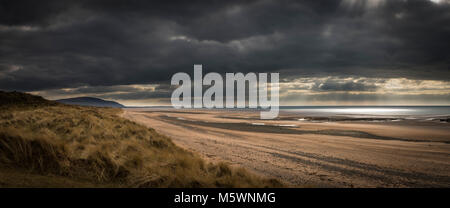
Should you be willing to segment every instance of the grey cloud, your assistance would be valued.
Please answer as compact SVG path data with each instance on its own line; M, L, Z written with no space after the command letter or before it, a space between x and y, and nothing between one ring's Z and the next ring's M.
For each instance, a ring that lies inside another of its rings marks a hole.
M428 0L396 0L384 1L375 7L368 7L368 1L349 6L342 1L331 0L327 1L272 1L268 0L252 1L216 1L207 4L202 1L179 1L169 4L164 1L63 1L4 1L0 2L0 66L21 65L21 70L8 71L8 76L0 76L0 89L15 90L39 90L86 86L106 86L153 83L167 85L173 73L182 71L192 73L194 64L204 64L204 72L269 72L280 71L281 78L329 76L356 76L389 78L402 77L415 79L450 80L450 3L435 4ZM327 91L337 91L374 90L373 86L366 83L325 83L316 90ZM90 89L102 92L100 87Z
M339 81L331 79L328 79L324 82L316 82L312 88L311 90L316 91L375 91L377 88L377 86L373 84L361 82L362 81L355 81L351 80L347 81Z

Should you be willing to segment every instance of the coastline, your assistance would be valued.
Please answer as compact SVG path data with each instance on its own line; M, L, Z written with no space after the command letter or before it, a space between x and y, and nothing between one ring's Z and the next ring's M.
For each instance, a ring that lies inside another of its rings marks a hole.
M357 121L311 122L288 119L288 115L281 115L279 120L254 120L254 112L231 112L208 110L125 109L122 116L129 119L153 128L157 131L171 138L177 145L198 153L206 159L214 161L225 161L237 166L245 167L259 174L280 179L295 186L331 187L450 187L450 149L448 123L414 123L410 120L384 123Z

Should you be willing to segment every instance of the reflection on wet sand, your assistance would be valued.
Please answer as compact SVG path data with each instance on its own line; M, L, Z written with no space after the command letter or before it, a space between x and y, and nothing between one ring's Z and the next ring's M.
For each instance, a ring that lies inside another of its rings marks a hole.
M175 143L193 151L212 161L226 161L233 164L243 166L261 174L279 178L293 185L323 187L450 187L450 124L432 120L424 121L385 119L381 123L366 119L339 119L333 118L326 120L308 119L299 115L283 114L277 120L259 120L257 112L209 110L141 110L127 109L123 116L130 119L151 127L173 139Z

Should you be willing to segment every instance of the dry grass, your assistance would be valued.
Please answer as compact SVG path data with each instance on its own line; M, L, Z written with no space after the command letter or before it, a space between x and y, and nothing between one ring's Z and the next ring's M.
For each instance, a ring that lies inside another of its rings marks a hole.
M0 107L0 170L10 170L19 171L41 176L52 176L63 177L97 186L114 187L279 187L283 186L277 180L262 178L252 174L243 169L233 168L225 164L207 164L198 156L176 146L166 137L157 133L153 130L120 117L121 109L85 107L56 104L34 105L25 108L5 106ZM0 185L14 186L14 183L5 178L0 178ZM65 186L59 182L65 180L54 180L53 186L58 187ZM46 186L52 186L52 181L45 181ZM20 187L28 184L15 184ZM50 180L55 177L45 177ZM74 186L72 183L66 186Z

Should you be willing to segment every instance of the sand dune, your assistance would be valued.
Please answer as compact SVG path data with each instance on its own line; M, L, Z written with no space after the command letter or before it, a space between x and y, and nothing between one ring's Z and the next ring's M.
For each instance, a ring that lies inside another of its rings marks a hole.
M248 168L260 174L278 178L294 185L320 187L450 187L450 124L414 123L409 121L384 123L356 122L337 122L315 123L286 119L281 114L281 120L264 121L255 119L256 112L240 112L200 110L193 110L129 109L122 115L127 118L152 127L159 132L171 137L176 144L199 153L208 160L217 161L226 161L230 163Z

